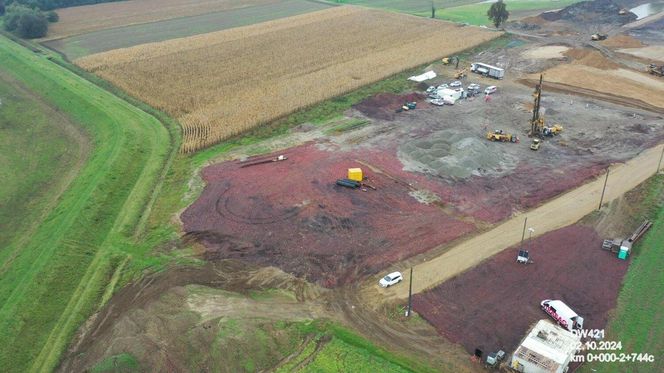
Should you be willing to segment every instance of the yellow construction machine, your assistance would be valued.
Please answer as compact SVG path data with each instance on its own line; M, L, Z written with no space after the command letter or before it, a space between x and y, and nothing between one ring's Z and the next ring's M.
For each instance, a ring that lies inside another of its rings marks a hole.
M531 121L531 128L528 136L535 136L539 137L546 136L552 136L560 134L563 130L563 126L559 124L555 124L554 126L550 127L545 125L544 117L540 114L541 98L543 77L541 74L540 77L539 84L536 85L534 94L533 95L534 99L533 114Z
M507 142L517 142L518 140L519 139L515 136L510 134L505 133L503 130L496 130L493 132L488 132L486 136L488 140L492 141Z
M463 68L465 69L457 70L454 77L456 79L462 79L466 77L467 73L467 69Z
M530 146L530 149L536 151L540 148L542 142L541 141L539 138L534 138Z
M559 134L563 131L563 126L559 124L555 124L554 126L550 127L543 127L542 135L546 136L555 136Z

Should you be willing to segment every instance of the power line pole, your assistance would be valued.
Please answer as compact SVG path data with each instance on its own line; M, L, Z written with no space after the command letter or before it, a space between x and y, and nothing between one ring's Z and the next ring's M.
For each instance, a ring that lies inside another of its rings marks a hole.
M523 249L523 244L525 236L526 227L527 223L527 217L525 217L523 228L522 234L521 245L521 249Z
M411 266L410 273L409 288L408 307L406 313L406 317L408 317L411 315L412 307L412 285L413 273L413 269Z
M602 209L601 208L603 201L604 196L607 183L609 175L609 168L607 168L606 172L606 176L602 192L599 204L598 211Z
M661 168L662 159L664 158L664 147L663 145L662 152L662 153L660 157L656 173L660 173L659 172Z

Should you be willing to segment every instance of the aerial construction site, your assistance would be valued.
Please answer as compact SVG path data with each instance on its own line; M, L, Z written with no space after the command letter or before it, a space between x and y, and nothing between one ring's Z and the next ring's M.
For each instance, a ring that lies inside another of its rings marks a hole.
M141 372L663 372L664 231L664 4L628 0L479 2L254 0L182 1L129 0L56 9L59 18L42 37L30 40L7 33L0 43L0 56L9 68L0 68L0 123L17 149L29 149L25 137L46 142L58 129L52 145L0 161L0 167L31 169L35 177L0 171L18 180L1 193L0 226L15 228L0 256L0 346L0 371ZM23 134L14 123L45 123ZM507 5L507 19L491 17Z

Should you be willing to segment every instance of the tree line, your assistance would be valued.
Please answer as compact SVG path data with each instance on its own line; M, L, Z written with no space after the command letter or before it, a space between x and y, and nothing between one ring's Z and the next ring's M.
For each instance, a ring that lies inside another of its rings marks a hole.
M120 0L4 0L4 5L8 6L12 4L20 4L25 5L32 8L38 8L44 11L54 10L54 9L70 7L75 6L92 4L110 2ZM1 4L3 0L0 0Z

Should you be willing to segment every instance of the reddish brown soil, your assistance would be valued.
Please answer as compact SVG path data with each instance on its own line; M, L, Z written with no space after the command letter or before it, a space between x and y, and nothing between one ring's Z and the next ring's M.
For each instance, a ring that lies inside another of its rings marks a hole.
M477 177L475 176L454 186L445 185L448 189L449 200L443 200L454 205L459 212L490 223L496 223L510 217L513 212L532 208L549 199L574 188L604 172L610 161L604 161L583 166L571 166L565 170L539 169L531 165L522 163L510 174L497 178Z
M381 168L382 163L398 162L396 158L370 152L347 152L320 149L321 145L308 144L287 150L288 160L243 168L236 162L228 162L208 167L202 173L207 185L201 197L181 215L185 231L202 242L208 249L204 255L209 260L231 258L242 259L258 265L274 265L286 271L330 287L349 282L361 275L373 274L388 265L452 240L471 231L474 226L448 216L439 206L421 204L408 194L412 190L403 180L414 182L425 177L395 170L390 175L371 172L367 167L363 167L376 191L369 189L365 192L336 186L335 180L346 176L347 168L363 166L355 160L367 160Z
M630 262L617 259L615 255L601 249L601 239L593 229L584 226L576 225L544 234L532 242L531 257L534 263L526 265L516 263L516 248L505 250L476 267L428 292L414 296L414 309L450 341L461 344L471 354L477 347L487 352L499 349L512 352L534 321L549 318L538 306L543 299L561 299L585 319L584 328L603 328L606 324L609 311L614 308L622 279Z
M393 120L396 114L396 110L403 106L406 102L416 102L419 109L429 106L425 101L425 96L419 93L411 93L402 95L398 95L389 93L380 93L365 100L354 106L354 108L371 118L386 120Z

